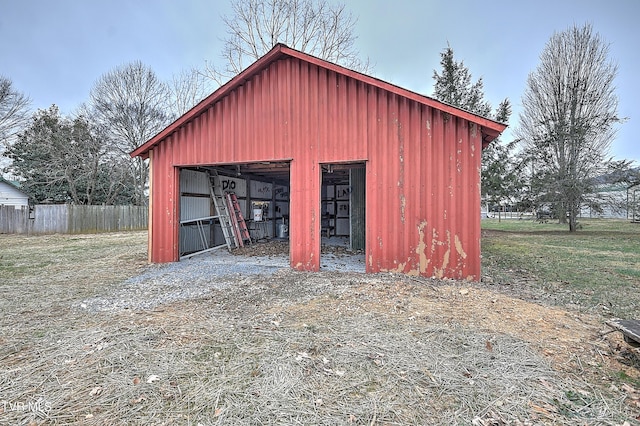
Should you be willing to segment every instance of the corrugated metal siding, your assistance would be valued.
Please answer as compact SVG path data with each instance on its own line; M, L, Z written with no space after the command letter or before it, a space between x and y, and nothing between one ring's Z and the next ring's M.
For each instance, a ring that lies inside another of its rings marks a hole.
M176 138L172 135L165 141L154 148L150 158L152 166L151 191L150 227L149 225L150 241L149 251L151 260L159 263L177 261L179 254L179 242L178 238L179 230L179 179L177 168L173 166L173 160L172 155Z
M473 206L479 205L479 176L481 139L479 133L471 130L468 122L431 108L382 91L378 91L377 100L368 102L370 110L375 104L378 120L375 127L370 125L369 160L367 167L367 272L392 271L442 277L479 279L480 273L480 223Z
M180 189L182 193L206 195L207 197L210 193L210 181L207 173L186 169L180 171Z
M171 135L153 149L154 175L153 249L152 260L159 262L177 260L176 201L176 166L215 164L272 160L291 161L291 192L290 255L291 265L298 269L315 270L319 268L320 240L319 234L321 173L319 163L367 161L366 175L367 272L390 271L461 278L479 278L479 219L476 212L479 201L480 131L470 129L469 122L394 93L295 58L288 58L276 61Z
M366 178L365 167L350 169L350 184L351 188L350 197L350 241L351 249L356 250L364 250L366 241Z
M180 233L180 253L192 253L204 250L212 246L210 240L212 233L211 224L202 224L202 232L194 223L193 225L182 226ZM202 238L205 238L206 246L203 241Z
M180 198L180 220L185 221L198 219L214 215L213 214L211 204L211 199L209 198L182 196Z

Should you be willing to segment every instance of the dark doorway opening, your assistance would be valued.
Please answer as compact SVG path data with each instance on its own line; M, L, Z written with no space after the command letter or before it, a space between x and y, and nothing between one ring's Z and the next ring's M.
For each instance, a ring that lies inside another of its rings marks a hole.
M366 213L365 209L366 201L366 172L365 163L328 163L322 165L321 208L321 221L320 225L321 241L321 268L327 268L329 264L336 264L336 259L341 257L349 270L365 271L364 256L366 236Z

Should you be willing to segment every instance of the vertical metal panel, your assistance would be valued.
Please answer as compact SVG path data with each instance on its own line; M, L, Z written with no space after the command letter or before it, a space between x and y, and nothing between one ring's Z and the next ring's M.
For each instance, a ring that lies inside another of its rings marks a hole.
M154 151L158 151L153 149L148 154L148 163L149 167L148 171L149 175L148 181L149 189L148 216L147 249L147 256L148 262L158 261L154 256L154 249L155 243L154 234L154 223L155 223L153 215L154 211L155 194L154 189L154 182L159 179L154 172L155 168L154 167L155 162L154 159ZM165 226L158 224L160 228Z
M173 165L172 153L176 144L173 136L154 148L152 157L153 167L153 181L151 197L154 199L150 213L150 233L152 231L151 260L158 263L177 261L179 254L179 247L178 234L179 226L178 195L179 185L177 169Z
M255 180L251 180L250 185L250 193L252 199L265 200L270 200L273 196L273 184L271 183Z
M365 212L366 177L365 168L355 168L350 170L350 185L351 189L350 196L350 245L353 250L363 250L365 247L365 239L366 235L365 230L366 225L365 220L366 217Z
M208 195L210 192L210 182L207 173L184 169L180 171L180 189L181 193L197 194Z
M211 246L210 240L212 233L211 224L203 224L200 230L196 224L191 224L193 225L182 226L180 230L180 253L192 253L204 250ZM201 238L205 238L206 246Z
M152 260L159 262L177 260L178 248L176 220L178 216L175 167L180 166L260 161L291 161L290 264L297 269L314 270L319 269L320 239L319 233L321 176L319 163L366 161L366 263L368 272L394 271L431 276L478 279L480 271L479 241L480 225L476 212L479 201L479 176L481 133L467 121L396 93L296 58L291 57L274 61L181 127L154 148L153 231Z
M301 70L300 61L286 61L288 66L286 74L289 78L289 89L293 92L290 96L292 105L296 113L291 116L291 125L288 131L292 141L298 141L292 145L294 159L291 163L291 203L290 230L290 262L292 267L299 270L308 270L315 271L319 270L320 254L320 223L321 173L317 157L319 140L310 136L313 132L309 129L317 124L317 118L310 114L300 113L306 110L302 106L309 106L309 89L302 75L309 69L305 67Z
M479 132L471 132L468 122L423 105L417 105L387 92L379 91L375 101L369 99L368 106L377 105L379 121L376 126L369 126L370 132L375 130L376 136L368 138L370 158L367 167L367 272L392 271L442 277L478 279L480 275L480 258L479 245L480 225L475 211L479 201Z
M292 267L299 270L308 270L317 271L319 267L320 247L320 198L321 174L318 164L304 157L297 160L292 160L291 165L290 236L290 262Z
M226 192L228 191L233 192L239 197L247 197L247 181L244 179L225 176L220 176L220 182L222 189L222 191Z
M211 206L211 198L180 196L180 220L183 221L192 220L207 217L212 215Z

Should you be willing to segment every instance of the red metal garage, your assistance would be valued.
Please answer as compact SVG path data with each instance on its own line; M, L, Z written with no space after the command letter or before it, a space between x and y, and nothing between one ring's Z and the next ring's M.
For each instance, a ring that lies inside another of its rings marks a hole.
M505 125L470 113L366 75L361 74L278 44L271 51L131 154L150 159L150 199L149 254L151 262L169 262L179 260L179 172L182 168L214 165L271 164L288 164L290 201L290 263L292 268L311 271L319 270L320 250L322 171L343 164L364 164L363 182L366 231L365 250L367 272L389 271L430 276L477 280L480 276L480 178L481 150L505 129Z

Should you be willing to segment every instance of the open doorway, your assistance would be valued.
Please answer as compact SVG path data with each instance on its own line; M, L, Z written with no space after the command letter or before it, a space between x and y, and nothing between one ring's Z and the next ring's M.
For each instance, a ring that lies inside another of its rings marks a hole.
M267 241L277 241L288 243L290 168L288 161L241 164L185 167L180 169L180 205L179 251L180 260L211 251L232 252L241 251L245 254L251 254L250 248L255 244ZM288 249L282 249L283 253L288 257ZM225 200L229 203L221 207Z
M364 272L366 215L365 207L366 203L366 175L365 163L331 163L322 165L321 212L321 269L345 269Z

